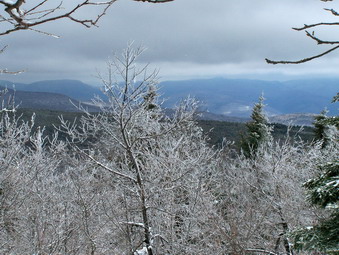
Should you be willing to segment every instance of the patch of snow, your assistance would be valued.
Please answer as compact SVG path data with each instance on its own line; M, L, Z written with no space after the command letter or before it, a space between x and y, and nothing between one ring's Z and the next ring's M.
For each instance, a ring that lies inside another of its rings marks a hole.
M122 223L135 226L144 228L144 224L143 223L131 222L122 222Z
M134 255L148 255L148 251L146 247L144 247L141 249L136 251Z
M335 187L339 186L339 179L337 180L331 181L326 184L326 186L331 186Z

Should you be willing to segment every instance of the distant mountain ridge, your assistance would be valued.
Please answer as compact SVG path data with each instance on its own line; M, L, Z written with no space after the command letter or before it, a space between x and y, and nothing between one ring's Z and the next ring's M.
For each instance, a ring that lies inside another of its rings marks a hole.
M339 90L339 79L321 79L303 80L287 81L283 82L240 79L230 79L216 78L214 79L179 81L167 81L160 84L161 88L161 92L167 100L164 106L169 107L175 104L178 98L183 98L189 94L201 101L201 110L231 116L246 117L250 116L253 106L258 100L259 96L263 93L265 98L266 110L269 115L300 113L319 113L325 108L330 109L330 114L334 115L338 115L338 106L330 103L332 98Z
M7 92L3 98L6 104L10 98L14 98L14 105L20 108L39 109L45 109L57 111L74 112L81 111L76 108L81 105L86 109L90 111L98 111L98 108L93 106L82 103L65 95L56 93L44 92L38 92L20 91L7 88ZM0 90L4 89L4 87L0 85Z
M15 83L8 81L0 81L0 85L19 91L36 92L46 92L53 93L62 94L79 101L88 101L94 97L94 95L103 96L103 94L99 88L89 85L77 80L47 80L43 81L34 82L29 84L19 83Z
M265 81L259 80L237 79L213 78L215 79L204 79L173 81L164 81L159 84L159 93L164 101L163 107L172 108L181 100L187 97L188 95L193 96L199 100L201 105L199 110L205 113L206 118L213 118L210 115L221 120L222 116L248 118L252 110L253 105L258 101L258 97L263 93L264 94L267 114L271 116L284 114L305 113L320 113L325 107L330 110L329 115L338 115L338 106L330 103L331 99L339 90L339 79L318 79L282 81ZM41 81L28 84L5 81L0 81L0 85L12 88L14 86L17 91L40 92L58 93L63 94L78 101L89 101L96 95L101 97L104 95L98 87L91 86L80 81L74 80L51 80L49 81Z

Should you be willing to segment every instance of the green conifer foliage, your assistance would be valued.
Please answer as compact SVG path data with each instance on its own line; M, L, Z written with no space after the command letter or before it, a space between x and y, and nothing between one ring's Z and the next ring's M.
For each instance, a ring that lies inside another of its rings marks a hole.
M308 199L312 204L320 207L327 211L329 216L321 220L316 225L295 231L291 235L294 240L294 245L297 250L309 250L324 251L330 254L339 254L339 162L337 158L319 167L320 173L318 176L310 180L303 185L308 191ZM338 145L339 116L327 117L324 111L315 118L315 129L316 139L320 139L323 140L323 148L327 148L332 149ZM339 102L339 94L337 94L332 101L332 103ZM328 132L331 128L333 130L332 135Z
M260 146L271 141L273 136L271 135L272 129L264 112L264 98L262 94L259 98L259 102L255 104L251 116L251 121L246 124L247 129L248 131L248 135L242 139L241 143L241 147L246 157L250 157L252 155L254 155L258 148Z
M311 203L329 211L331 215L327 218L322 220L316 225L295 231L292 235L296 250L317 250L324 251L328 253L339 254L339 161L335 161L319 167L322 173L317 177L308 181L303 186L308 189L308 198Z
M157 102L157 98L159 97L157 90L155 86L150 85L148 88L148 90L147 94L143 97L144 101L143 104L145 109L148 110L158 110L160 107Z
M327 116L327 111L325 110L315 117L314 125L314 129L315 139L318 141L322 141L322 148L326 147L335 141L337 136L338 136L338 129L339 127L338 116L334 117L331 117Z
M315 116L314 119L314 128L315 139L318 140L324 140L324 142L323 147L325 143L325 133L326 125L325 121L327 118L326 113L327 115L327 111L325 110L320 113L320 114Z

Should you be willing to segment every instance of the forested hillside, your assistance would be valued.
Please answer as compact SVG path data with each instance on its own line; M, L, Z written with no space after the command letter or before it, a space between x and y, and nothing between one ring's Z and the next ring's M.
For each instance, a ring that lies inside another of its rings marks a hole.
M203 128L203 133L207 136L209 145L220 147L224 139L234 142L233 146L236 150L240 148L240 140L247 132L245 122L237 122L206 120L198 118L195 115L194 119L199 127ZM61 115L66 120L70 122L76 122L78 125L84 113L80 112L71 112L55 111L40 109L41 110L20 108L16 110L16 116L20 117L20 122L29 121L34 114L35 118L33 129L34 130L38 127L45 127L45 135L51 136L56 128L61 124L60 119ZM280 140L284 140L287 134L296 139L299 138L306 142L311 142L314 138L314 128L307 126L302 127L300 126L292 126L290 127L286 125L273 123L273 136L276 141Z

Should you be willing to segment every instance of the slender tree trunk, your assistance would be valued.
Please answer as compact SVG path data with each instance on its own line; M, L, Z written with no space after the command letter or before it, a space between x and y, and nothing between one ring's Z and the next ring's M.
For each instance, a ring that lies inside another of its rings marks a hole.
M136 172L136 176L137 184L139 189L140 201L141 208L144 227L144 231L145 243L148 253L148 255L153 255L153 254L150 229L148 215L147 210L146 197L144 185L142 178L141 171L140 167L131 149L130 148L128 152L131 160Z
M286 251L288 255L292 255L294 254L289 242L286 236L289 230L288 225L288 224L282 214L281 208L279 208L279 214L281 219L281 223L283 230L282 234L281 235L283 238L283 244Z

